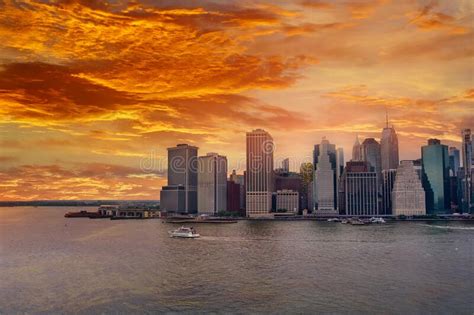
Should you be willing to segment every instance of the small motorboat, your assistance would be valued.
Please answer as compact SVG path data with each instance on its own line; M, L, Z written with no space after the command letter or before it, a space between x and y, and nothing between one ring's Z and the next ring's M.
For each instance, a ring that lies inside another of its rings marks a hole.
M372 223L383 224L387 222L382 218L378 217L372 217L371 219L370 217L370 222Z
M344 224L349 224L350 223L349 220L345 219L342 219L341 223Z
M340 222L342 221L338 218L331 218L326 221L328 222Z
M167 232L169 233L170 237L177 238L197 238L201 236L195 231L196 230L192 227L190 227L190 228L182 226L179 229Z

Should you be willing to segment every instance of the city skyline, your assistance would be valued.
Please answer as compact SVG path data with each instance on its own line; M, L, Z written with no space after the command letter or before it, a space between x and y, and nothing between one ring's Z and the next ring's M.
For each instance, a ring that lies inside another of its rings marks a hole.
M386 112L397 132L400 160L413 160L421 157L420 147L430 138L440 139L447 146L462 150L461 129L474 127L474 101L472 39L473 6L471 1L316 1L195 2L105 1L28 1L2 1L0 5L0 200L75 199L158 199L161 187L166 185L166 168L142 170L149 159L166 162L167 148L183 142L199 148L200 152L218 152L228 157L228 172L245 159L245 132L258 128L266 129L276 141L275 166L281 159L290 158L291 171L298 169L291 161L312 162L312 149L324 136L343 150L348 162L356 134L361 139L374 138L380 143L380 132L386 125Z

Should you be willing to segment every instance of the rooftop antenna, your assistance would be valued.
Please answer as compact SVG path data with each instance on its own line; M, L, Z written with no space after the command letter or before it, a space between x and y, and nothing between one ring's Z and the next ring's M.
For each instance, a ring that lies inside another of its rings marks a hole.
M385 106L386 116L386 128L389 128L389 126L388 113L387 106Z

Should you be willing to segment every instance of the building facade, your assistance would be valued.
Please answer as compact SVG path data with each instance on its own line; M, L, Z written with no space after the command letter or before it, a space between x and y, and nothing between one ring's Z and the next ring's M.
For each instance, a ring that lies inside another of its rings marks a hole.
M168 185L164 186L160 193L160 207L162 211L169 212L184 213L191 214L197 212L197 186L198 182L197 167L197 156L198 148L185 144L179 144L175 147L167 148L168 154Z
M388 126L388 119L387 124L385 128L383 129L382 134L380 148L381 146L381 170L395 170L398 168L399 160L399 153L398 138L396 132L394 128Z
M276 210L279 211L284 210L288 212L297 212L299 209L299 194L297 191L289 190L277 190L276 195Z
M216 153L209 153L205 156L198 157L198 212L201 214L216 214L227 209L227 158Z
M347 165L341 178L341 184L339 188L339 196L340 200L339 205L339 210L340 214L354 216L366 216L379 215L378 187L377 178L377 174L371 170L369 163L364 161L351 161L346 164Z
M423 185L425 190L427 214L446 214L450 213L450 196L449 173L449 164L448 147L441 144L439 140L435 139L428 140L428 145L422 147L422 158L423 180Z
M353 146L352 153L352 161L361 161L362 159L361 144L360 144L358 136L356 136L356 140Z
M462 191L461 208L463 212L468 213L474 213L473 196L473 177L474 165L473 144L471 130L469 129L463 129L462 132L462 161L463 171Z
M381 148L379 143L373 138L368 138L363 141L361 146L362 160L368 162L372 172L376 172L380 176L382 168L381 161Z
M273 175L273 151L274 149L273 140L269 133L261 129L257 129L246 134L246 162L247 166L246 175L246 213L248 217L256 217L269 215L272 207Z
M227 181L227 212L229 212L239 214L241 213L240 200L240 189L241 185L231 180Z
M245 209L245 199L246 195L245 184L245 175L238 174L237 175L236 170L233 170L231 176L230 174L229 180L234 182L240 185L240 204L239 206L241 210L244 209Z
M336 178L337 162L335 145L331 144L324 138L318 148L318 154L316 168L314 175L314 188L313 188L316 213L337 213L337 200L336 196L337 192Z
M382 203L380 209L380 214L385 215L392 215L392 191L394 186L395 178L396 180L397 169L390 169L388 170L382 170Z
M393 205L392 203L393 215L397 216L402 215L408 216L421 215L426 215L426 208L425 191L422 184L422 181L413 161L402 161L397 169L397 173L392 193Z

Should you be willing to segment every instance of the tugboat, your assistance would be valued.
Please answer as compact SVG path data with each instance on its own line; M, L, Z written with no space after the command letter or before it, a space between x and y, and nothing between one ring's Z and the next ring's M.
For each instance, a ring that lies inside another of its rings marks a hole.
M190 228L182 226L182 227L176 230L170 231L168 232L171 238L197 238L201 236L195 231L196 230L192 227Z

